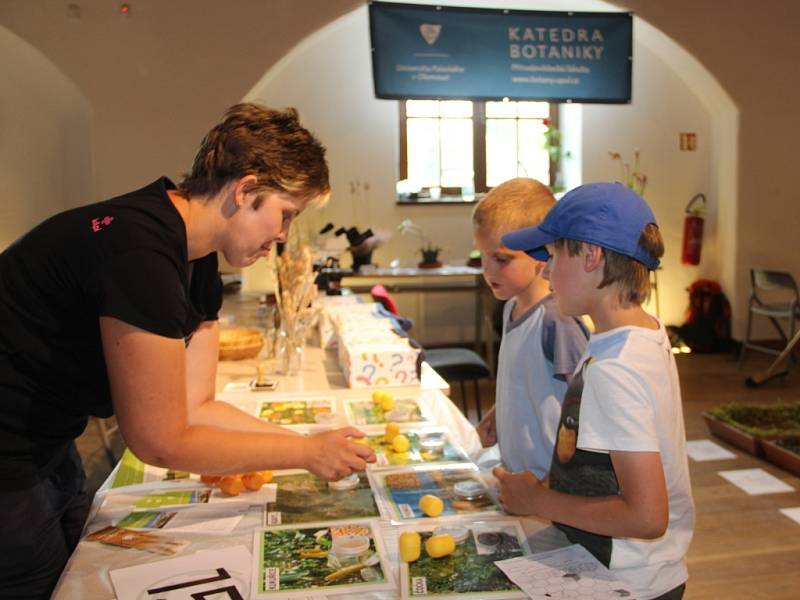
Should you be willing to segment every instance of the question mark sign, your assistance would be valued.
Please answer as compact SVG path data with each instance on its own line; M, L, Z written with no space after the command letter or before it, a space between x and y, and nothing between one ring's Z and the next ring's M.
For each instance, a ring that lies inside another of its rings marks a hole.
M395 373L395 379L401 379L400 375L401 377L402 375L402 379L401 383L405 384L405 383L407 379L408 375L406 371L399 371Z
M391 356L393 361L391 365L391 370L393 370L403 362L403 357L400 353L395 353Z
M370 381L375 374L377 369L376 365L372 364L365 364L362 368L362 373L366 373L369 369L370 373L366 376Z

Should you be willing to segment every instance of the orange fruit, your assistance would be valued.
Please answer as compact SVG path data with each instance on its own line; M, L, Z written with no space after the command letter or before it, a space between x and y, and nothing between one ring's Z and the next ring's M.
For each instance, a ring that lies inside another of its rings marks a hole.
M259 472L252 472L244 475L241 480L245 488L252 491L256 491L260 490L264 483L264 480Z
M245 488L241 478L238 476L225 476L220 479L218 485L219 489L225 494L231 496L236 496Z
M263 470L258 472L261 476L264 483L269 483L273 480L273 475L272 471L268 470Z
M217 484L221 478L221 476L204 474L201 474L200 478L201 482L209 486L213 486Z

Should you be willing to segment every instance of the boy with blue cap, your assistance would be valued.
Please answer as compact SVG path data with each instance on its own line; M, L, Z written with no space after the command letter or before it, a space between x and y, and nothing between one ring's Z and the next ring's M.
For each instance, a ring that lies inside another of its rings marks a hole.
M501 486L500 500L510 514L533 514L549 519L573 542L585 546L641 599L681 599L687 578L686 555L694 527L694 507L691 494L678 374L664 326L641 307L649 292L649 271L657 269L664 246L652 211L641 197L621 184L599 183L576 187L552 208L540 225L504 235L503 244L549 262L545 271L564 315L590 315L596 329L566 393L547 487L530 472L512 473L501 468L494 470Z

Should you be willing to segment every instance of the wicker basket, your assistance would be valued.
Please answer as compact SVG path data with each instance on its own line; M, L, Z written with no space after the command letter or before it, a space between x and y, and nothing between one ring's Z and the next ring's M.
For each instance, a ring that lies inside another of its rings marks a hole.
M233 328L231 329L225 329L220 331L219 349L219 360L238 360L256 357L259 353L263 346L264 342L263 334L260 330L252 328Z

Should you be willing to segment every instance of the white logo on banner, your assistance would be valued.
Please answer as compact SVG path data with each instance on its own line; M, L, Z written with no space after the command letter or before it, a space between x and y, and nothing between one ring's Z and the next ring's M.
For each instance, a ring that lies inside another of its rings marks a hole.
M418 27L423 38L429 45L433 45L437 40L440 34L442 26L439 24L423 24Z

